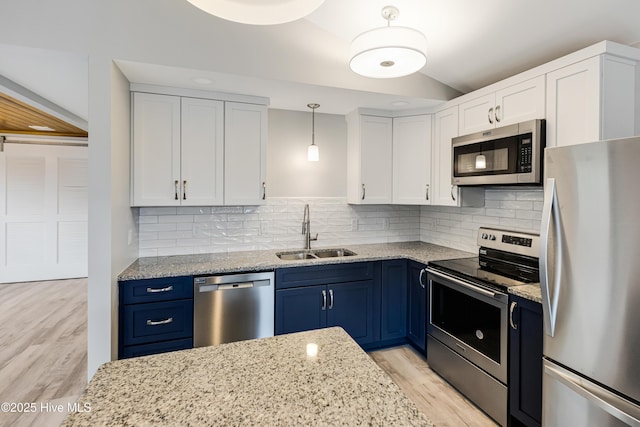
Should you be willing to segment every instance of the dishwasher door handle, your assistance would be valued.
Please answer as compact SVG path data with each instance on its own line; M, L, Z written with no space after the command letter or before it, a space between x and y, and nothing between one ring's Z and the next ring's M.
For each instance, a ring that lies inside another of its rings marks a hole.
M244 282L242 283L234 283L218 285L201 285L198 289L199 292L205 292L220 291L227 290L242 289L255 287L253 282Z

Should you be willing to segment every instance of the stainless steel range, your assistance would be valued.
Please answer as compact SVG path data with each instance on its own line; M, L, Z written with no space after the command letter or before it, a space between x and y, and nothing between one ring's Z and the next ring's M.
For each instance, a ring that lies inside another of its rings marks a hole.
M479 257L430 262L427 269L429 312L427 327L427 357L429 366L501 425L507 425L508 380L507 373L508 324L509 320L508 297L508 287L539 282L538 258L539 236L535 234L481 227L478 232Z

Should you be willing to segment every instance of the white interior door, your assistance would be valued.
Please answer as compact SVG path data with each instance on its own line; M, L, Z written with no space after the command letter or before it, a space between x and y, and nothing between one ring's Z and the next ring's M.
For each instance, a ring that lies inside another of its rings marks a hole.
M87 147L6 144L4 153L0 154L0 283L82 277L87 276L87 202L88 190Z

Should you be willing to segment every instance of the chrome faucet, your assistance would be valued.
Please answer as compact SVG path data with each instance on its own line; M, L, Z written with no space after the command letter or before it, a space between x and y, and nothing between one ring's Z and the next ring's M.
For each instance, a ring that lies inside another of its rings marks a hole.
M315 241L318 239L318 235L316 232L315 237L312 238L310 232L310 222L309 205L305 204L304 210L304 214L302 228L302 232L305 236L305 249L307 250L311 249L311 241Z

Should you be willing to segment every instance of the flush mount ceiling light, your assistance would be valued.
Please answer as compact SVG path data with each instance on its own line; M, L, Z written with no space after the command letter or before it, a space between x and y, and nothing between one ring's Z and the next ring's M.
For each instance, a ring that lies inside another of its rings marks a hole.
M280 24L296 20L304 17L312 12L322 4L325 0L187 0L195 6L208 13L227 20L240 23L254 25L269 25Z
M411 28L398 26L393 27L389 24L399 16L399 10L393 6L385 6L382 10L382 17L387 20L387 26L367 31L357 36L351 43L350 67L353 71L366 77L381 78L391 78L404 76L419 71L426 63L427 39L421 32Z
M312 109L312 142L310 146L309 144L307 156L309 161L319 161L319 150L317 145L315 145L315 111L320 105L316 103L311 103L306 106Z

